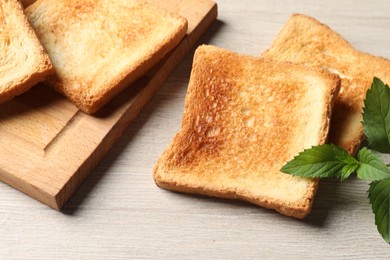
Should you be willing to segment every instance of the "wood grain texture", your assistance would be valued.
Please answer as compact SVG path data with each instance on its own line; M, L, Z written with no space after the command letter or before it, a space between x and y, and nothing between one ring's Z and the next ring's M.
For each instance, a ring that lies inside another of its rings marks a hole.
M354 179L341 183L334 180L321 181L312 212L305 220L299 221L245 203L178 194L159 189L153 182L152 171L154 164L180 127L185 95L193 56L189 54L172 75L83 184L61 212L54 211L5 185L0 183L0 259L191 259L390 259L390 248L377 233L367 196L368 183ZM248 0L244 1L220 0L219 5L219 18L206 33L201 42L213 44L242 53L258 55L269 46L290 15L295 12L311 15L328 24L353 44L357 49L390 58L390 47L389 18L390 5L389 1L337 0L321 1L301 0Z
M116 98L93 116L88 115L80 111L72 104L63 97L44 86L36 87L31 91L2 106L0 110L0 148L4 153L0 160L0 180L16 188L55 209L60 209L90 172L107 152L125 129L168 77L181 60L216 17L217 12L215 3L210 1L181 1L177 0L161 1L150 0L146 2L174 11L186 17L190 25L187 34L177 47L168 54L160 64L145 76L129 87ZM188 8L189 3L193 8Z

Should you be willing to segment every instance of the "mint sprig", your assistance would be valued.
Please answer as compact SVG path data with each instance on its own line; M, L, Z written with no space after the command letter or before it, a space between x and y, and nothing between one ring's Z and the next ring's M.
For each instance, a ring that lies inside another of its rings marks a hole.
M342 179L348 178L350 174L356 170L360 163L355 158L351 156L343 149L333 144L324 144L326 145L317 146L307 149L300 153L292 160L282 167L281 171L293 175L297 176L314 178L335 177Z
M345 181L352 173L356 172L359 179L375 181L390 178L390 171L386 166L381 158L372 151L365 147L360 150L356 159L350 155L343 149L333 144L325 144L323 145L315 146L300 153L294 159L290 161L281 168L282 172L297 176L315 178L335 177Z
M370 201L375 217L375 223L379 232L386 242L390 243L390 171L387 166L383 161L373 150L384 153L390 153L390 88L386 85L379 78L374 78L371 87L367 92L363 110L363 126L367 141L371 150L366 147L361 148L355 158L350 155L343 149L333 144L328 144L316 146L305 150L300 153L282 167L281 171L292 175L311 178L317 178L334 177L344 180L348 178L354 173L356 173L357 178L372 181L368 192Z

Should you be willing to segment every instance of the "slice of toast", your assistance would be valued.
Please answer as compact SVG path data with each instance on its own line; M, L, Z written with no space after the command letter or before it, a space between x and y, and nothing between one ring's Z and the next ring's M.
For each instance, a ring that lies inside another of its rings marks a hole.
M374 76L378 77L387 83L390 83L390 60L380 57L376 57L356 50L344 39L340 35L333 31L327 26L312 18L301 14L294 14L283 28L273 43L271 48L265 51L262 56L280 61L289 61L304 64L321 68L337 74L341 77L341 89L336 101L332 117L329 141L344 148L351 154L355 154L364 138L363 128L361 123L362 119L362 109L366 91L370 86Z
M285 174L279 171L284 164L305 148L324 143L327 137L332 106L339 89L340 81L339 76L324 71L297 64L278 62L238 54L212 46L201 46L196 50L185 105L181 129L158 161L154 169L154 179L158 186L175 191L200 194L218 197L244 200L268 208L274 209L285 215L302 218L310 212L318 180L297 177Z
M39 0L26 9L29 20L36 31L43 45L47 51L57 72L56 76L49 79L48 84L66 96L83 111L90 114L96 112L113 97L130 84L140 77L180 42L187 30L187 22L185 18L150 5L132 0L82 0L61 0L57 1L45 0Z
M0 49L1 55L0 60L0 103L3 103L18 95L23 93L52 73L52 67L48 56L41 45L23 12L21 4L16 0L0 1Z

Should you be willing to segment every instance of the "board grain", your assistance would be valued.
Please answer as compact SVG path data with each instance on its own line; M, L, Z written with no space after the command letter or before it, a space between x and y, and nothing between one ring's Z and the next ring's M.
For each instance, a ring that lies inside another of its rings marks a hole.
M30 91L1 106L0 107L0 149L2 153L0 160L0 180L42 202L55 209L60 209L86 177L104 156L143 107L169 76L187 53L216 18L217 14L217 7L214 2L207 0L166 0L162 1L154 0L147 0L149 3L182 15L187 18L189 26L186 36L176 48L172 51L154 68L149 71L146 75L130 86L116 98L93 116L87 115L79 110L65 98L43 85L36 86ZM25 1L23 5L28 6L32 1Z

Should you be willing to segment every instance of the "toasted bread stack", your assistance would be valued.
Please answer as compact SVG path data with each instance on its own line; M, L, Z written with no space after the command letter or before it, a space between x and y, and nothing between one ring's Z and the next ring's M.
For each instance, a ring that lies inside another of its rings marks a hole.
M94 113L121 91L143 75L156 64L181 41L187 31L187 19L178 15L136 0L90 1L62 0L58 1L42 0L36 1L25 10L25 17L21 4L16 0L0 2L0 47L2 51L2 65L0 69L0 103L8 100L17 95L22 93L38 82L43 81L64 95L81 110L90 114Z
M285 215L302 218L310 212L318 180L290 176L280 172L282 166L305 148L325 143L330 128L329 141L342 147L352 154L356 152L363 138L361 113L366 91L369 87L375 75L390 84L390 60L357 51L338 34L311 17L296 14L291 17L270 48L259 58L245 56L210 46L199 47L195 55L185 106L181 129L158 161L154 169L154 179L158 186L175 191L244 200L268 208L274 209Z
M181 129L158 161L154 169L154 180L158 186L175 191L244 200L300 219L309 214L319 180L291 176L280 172L280 168L302 150L328 141L341 146L353 155L362 141L363 135L361 112L366 91L375 75L390 84L390 60L357 51L338 34L311 17L296 14L291 17L270 48L259 57L245 56L212 46L201 46L196 51L190 80ZM43 81L64 95L81 110L90 114L95 113L126 87L139 78L155 65L180 42L187 32L187 22L185 18L137 0L76 0L38 0L24 11L18 0L0 2L0 49L2 53L0 72L0 104L26 91L36 83Z

